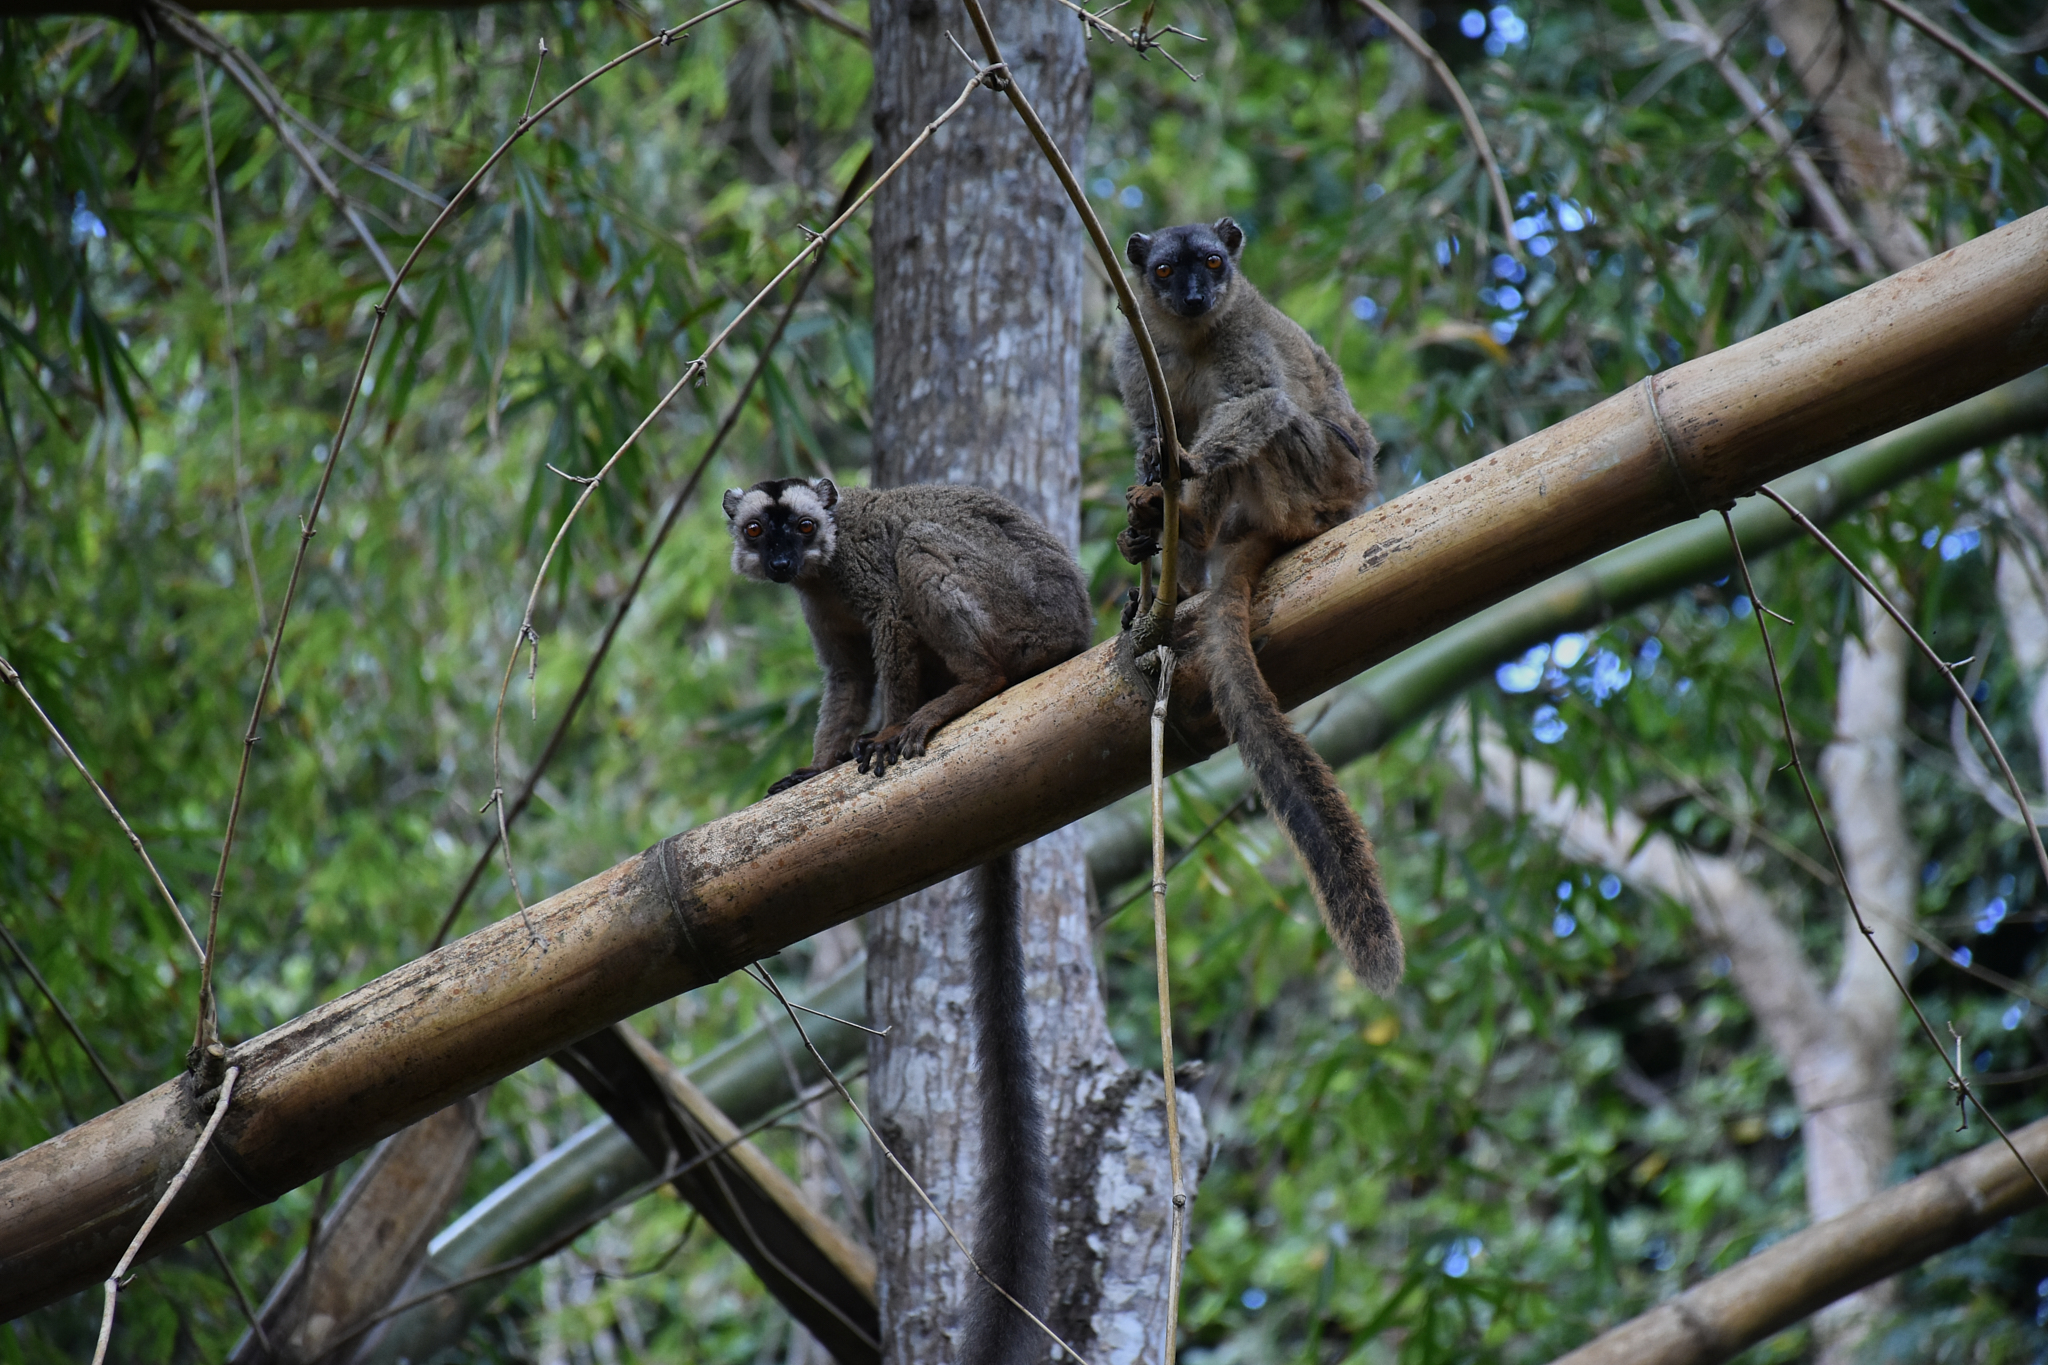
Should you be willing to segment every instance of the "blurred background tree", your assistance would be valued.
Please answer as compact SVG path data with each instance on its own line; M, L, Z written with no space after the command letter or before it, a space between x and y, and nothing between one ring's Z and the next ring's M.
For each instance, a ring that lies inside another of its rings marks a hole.
M1808 1220L1818 1107L1698 896L1621 874L1615 851L1505 801L1446 735L1561 775L1586 807L1746 879L1817 982L1847 982L1840 896L1790 774L1747 595L1725 579L1503 660L1498 675L1345 774L1378 837L1411 946L1409 985L1383 1002L1345 978L1285 848L1258 818L1221 824L1173 879L1177 1022L1215 1145L1194 1215L1183 1344L1192 1361L1541 1361ZM1757 332L2044 203L2048 126L1990 80L1873 4L1516 4L1407 14L1454 67L1492 136L1514 204L1513 254L1455 113L1418 63L1352 5L1183 3L1158 15L1205 38L1169 45L1200 79L1099 43L1085 181L1113 234L1229 212L1249 230L1246 271L1329 348L1382 439L1390 497L1673 364ZM568 4L208 18L293 105L346 213L237 86L154 27L89 16L0 19L0 645L151 849L188 918L201 919L266 635L385 274L362 238L396 260L519 115L537 78L543 98L685 11ZM545 119L423 257L377 352L294 613L222 908L222 1027L246 1038L424 951L491 831L490 707L541 552L588 474L715 331L829 213L872 140L863 8L742 5L610 75ZM1859 713L1853 673L1889 648L1832 562L1796 546L1758 568L1809 760L1857 714L1899 815L1901 962L2008 1124L2039 1116L2048 903L2021 829L1980 793L1937 674L1905 658ZM529 895L550 893L668 834L749 802L806 754L817 678L792 600L730 575L715 498L687 509L512 845ZM16 695L0 706L0 919L130 1094L181 1066L197 965L130 848ZM1838 530L1901 589L1938 650L1976 662L1978 697L2029 782L2047 739L2041 440L2021 438L1898 488ZM816 1349L677 1200L649 1196L504 1284L457 1352L476 1360L811 1360ZM770 332L761 318L622 463L550 572L535 680L507 723L508 770L531 764L661 516ZM2033 1360L2047 1344L2048 1224L2037 1213L1926 1264L1815 1329L1784 1333L1749 1359ZM868 469L871 262L858 226L832 246L706 485ZM112 1102L20 958L0 954L0 1149L20 1151ZM154 1261L122 1302L117 1359L220 1359L245 1327L220 1271L198 1243ZM1119 322L1094 276L1085 324L1082 543L1108 635L1130 574L1111 549L1130 457L1106 362ZM1886 1007L1878 1028L1873 1179L1887 1184L1981 1140L1955 1129L1940 1064ZM561 1072L539 1067L495 1089L467 1206L597 1113ZM827 1107L764 1138L849 1226L865 1228L870 1153L849 1116ZM1149 927L1127 910L1101 929L1112 1026L1126 1057L1154 1060ZM688 1059L757 1021L762 995L742 981L691 994L635 1021L670 1055ZM2039 96L2048 90L2038 5L2002 0L1939 19ZM303 1246L318 1184L223 1227L221 1249L259 1293ZM84 1359L99 1309L88 1294L0 1329L5 1360ZM1197 775L1180 782L1176 834L1191 843L1220 811ZM492 875L456 929L513 910ZM845 944L789 954L794 972L841 962ZM1837 829L1872 826L1835 791Z

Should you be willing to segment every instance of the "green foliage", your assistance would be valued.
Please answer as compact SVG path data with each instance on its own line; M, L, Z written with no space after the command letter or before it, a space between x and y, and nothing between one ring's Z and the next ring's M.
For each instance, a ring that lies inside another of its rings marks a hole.
M488 835L491 713L543 550L587 475L829 209L866 148L867 55L798 11L745 6L627 64L540 122L424 252L368 366L364 406L338 458L330 446L385 280L348 225L237 89L206 67L237 328L225 328L194 64L105 19L0 23L0 650L143 835L189 919L201 922L266 640L241 546L240 503L274 622L315 482L338 459L291 620L222 903L224 1029L246 1038L422 952ZM1539 1361L1804 1223L1797 1115L1780 1065L1682 908L1617 889L1479 807L1448 775L1429 723L1350 776L1381 844L1411 944L1410 986L1381 1002L1338 971L1292 861L1263 822L1225 825L1173 881L1180 1050L1209 1061L1201 1092L1218 1146L1196 1208L1185 1327L1191 1361ZM1286 2L1161 10L1209 42L1169 41L1203 80L1099 46L1087 177L1114 233L1230 211L1251 231L1247 271L1327 343L1384 440L1389 493L1457 466L1657 370L1793 317L1861 283L1814 229L1795 180L1707 66L1664 43L1634 4L1531 7L1528 38L1498 53L1444 40L1502 155L1532 254L1514 265L1458 122L1356 10ZM752 799L806 751L816 669L788 596L732 579L715 499L700 495L665 548L584 713L512 843L529 900ZM1598 632L1579 663L1526 695L1479 688L1472 703L1578 784L1699 848L1750 850L1825 968L1841 943L1835 901L1783 850L1822 855L1782 761L1774 701L1738 588L1713 583ZM520 116L542 36L541 99L681 14L569 5L213 19L302 111L385 175L321 154L395 262ZM132 851L17 697L0 704L0 912L129 1094L173 1074L188 1044L197 970ZM789 1327L734 1258L656 1196L508 1284L463 1357L772 1359ZM571 534L542 594L536 676L515 665L505 728L509 779L537 753L666 506L768 334L757 318L620 464ZM869 248L858 226L836 245L706 487L867 462ZM1926 670L1915 673L1908 797L1925 857L1927 925L2038 990L2041 888L2024 844L1945 766L1947 699ZM1987 655L1987 710L2015 759L2030 752L2029 689L1995 632L1987 462L1899 491L1845 534L1853 553L1890 559L1939 649ZM2044 128L1935 54L1911 146L1929 235L1959 241L2043 203ZM1880 1346L1898 1359L2032 1359L2044 1241L2028 1219L1907 1275L1901 1320ZM18 1152L111 1102L58 1019L11 960L0 996L0 1149ZM1809 759L1824 740L1854 598L1832 565L1803 549L1759 568ZM212 1263L189 1247L156 1261L122 1303L119 1359L222 1358L242 1326ZM2041 1013L1928 956L1916 974L1930 1017L1965 1029L1981 1072L2023 1072L2047 1045ZM1109 546L1130 456L1104 363L1115 319L1099 306L1090 333L1086 562L1106 603L1129 581ZM495 1090L478 1195L594 1113L565 1078L541 1068ZM1937 1060L1909 1041L1898 1083L1902 1176L1962 1150ZM1104 930L1115 1030L1133 1062L1154 1057L1148 930L1131 910ZM260 1293L303 1244L310 1187L221 1230L228 1257ZM641 1022L680 1056L752 1023L759 991L730 984L679 1000ZM0 1332L9 1359L74 1361L90 1349L97 1296L80 1296ZM1734 48L1759 79L1797 87L1751 22ZM462 923L515 909L494 870ZM856 1171L866 1151L843 1113L821 1119ZM1600 651L1634 677L1595 704ZM2009 1123L2040 1105L2015 1086L1991 1091ZM230 347L241 367L241 449L231 443ZM1919 537L1969 528L1983 543L1952 555ZM1973 922L1994 896L2018 913L1980 937ZM1753 1357L1797 1358L1798 1332Z

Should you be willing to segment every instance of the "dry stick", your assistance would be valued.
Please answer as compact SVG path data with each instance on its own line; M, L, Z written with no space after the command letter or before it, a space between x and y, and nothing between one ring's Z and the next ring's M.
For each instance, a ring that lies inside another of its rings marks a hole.
M1165 784L1164 737L1175 660L1171 649L1162 643L1157 650L1159 660L1157 692L1150 719L1151 797L1153 861L1152 890L1157 987L1168 1153L1171 1172L1171 1238L1162 1357L1163 1365L1173 1365L1177 1344L1178 1307L1181 1283L1181 1256L1187 1201L1181 1157L1171 1019L1170 971L1167 928L1167 868L1164 805Z
M979 0L962 0L990 65L978 71L978 80L1007 95L1066 192L1094 244L1132 331L1147 373L1155 410L1155 425L1158 432L1163 513L1160 585L1142 619L1132 622L1133 658L1152 652L1171 637L1178 577L1180 469L1182 454L1169 393L1155 347L1129 280L1102 226L1065 157L1009 71Z
M224 1073L219 1096L207 1124L176 1175L134 1237L104 1285L105 1297L102 1320L92 1365L103 1365L113 1327L119 1283L139 1253L144 1243L189 1177L223 1119L231 1101L234 1085L240 1073L239 1066L229 1066Z
M1149 60L1150 50L1159 50L1174 67L1192 81L1199 81L1199 75L1191 72L1164 47L1159 39L1165 35L1172 34L1186 37L1198 42L1207 42L1206 38L1171 24L1156 30L1149 27L1156 3L1148 5L1135 28L1127 32L1110 23L1099 14L1088 10L1073 0L1058 0L1081 18L1087 36L1091 38L1099 32L1111 40L1128 46L1143 59ZM1121 8L1121 2L1110 9Z
M87 1058L104 1086L118 1104L126 1103L128 1096L112 1075L73 1017L61 1002L23 948L7 929L4 923L0 923L0 936ZM242 1312L266 1350L270 1349L269 1339L239 1277L221 1249L213 1232L209 1230L202 1237L221 1270Z
M268 634L267 612L245 507L242 459L241 393L231 277L210 112L210 96L203 64L195 51L193 65L200 98L212 216L225 329L224 347L231 390L231 457L233 477L233 502L241 543L259 618L259 637Z
M1975 67L2044 120L2048 120L2048 105L2005 72L1960 40L1899 0L1875 0L1880 6L1919 30L1967 63Z
M1888 596L1813 522L1766 484L1759 491L1786 511L1792 519L1846 569L1913 642L1922 655L1937 667L1994 756L2021 815L2020 823L2027 829L2043 874L2048 880L2048 856L2025 794L2003 752L1968 691L1956 677L1953 668L1935 652Z
M619 1210L725 1153L824 1095L827 1088L821 1083L778 1107L728 1139L633 1186L577 1222L574 1226L542 1245L513 1258L468 1273L460 1277L389 1304L364 1317L326 1341L326 1349L333 1352L380 1323L441 1296L458 1291L485 1280L525 1269L564 1250L583 1234Z
M532 117L523 118L455 194L415 244L373 311L374 319L308 512L301 517L301 538L271 638L245 737L215 880L211 893L208 945L202 952L202 984L200 1017L191 1065L197 1065L207 1045L218 1041L217 1012L211 987L212 949L219 907L260 721L280 658L283 636L334 470L338 466L384 321L402 285L430 241L509 150L541 118L605 74L652 47L668 45L692 27L745 1L725 1L632 47L566 88Z
M0 941L4 941L85 1055L117 1103L125 1103L127 1097L69 1012L63 1005L19 943L8 930L4 923L0 921Z
M1674 0L1686 23L1671 25L1668 35L1698 47L1789 162L1830 237L1852 256L1859 270L1872 276L1881 273L1875 252L1857 228L1821 172L1762 95L1727 53L1725 41L1707 22L1693 0Z
M753 367L688 477L671 499L663 521L644 552L634 578L619 599L580 680L517 795L503 815L506 829L522 815L587 697L629 610L633 606L654 562L710 464L740 420L752 392L768 366L796 310L828 258L820 252L797 281ZM495 830L437 929L432 946L441 946L499 846ZM836 217L866 185L873 163L871 152L860 164L849 181L834 212Z
M793 1005L763 965L758 961L752 964L748 974L766 987L783 1006L806 1048L892 1167L901 1175L961 1253L969 1266L979 1278L1027 1318L1079 1365L1088 1365L1087 1360L1055 1331L987 1273L921 1184L911 1173L871 1122L809 1036Z
M1392 9L1380 0L1355 0L1358 4L1380 20L1427 65L1452 98L1489 180L1510 253L1520 259L1524 250L1514 231L1514 216L1495 153L1473 107L1453 73L1440 54Z
M1756 607L1756 615L1793 769L1823 839L1858 931L1862 934L1914 1016L1920 1028L1949 1071L1959 1104L1967 1097L1991 1125L2047 1200L2048 1186L2016 1146L2005 1129L1975 1095L1956 1062L1952 1061L1911 991L1876 942L1848 878L1840 854L1812 787L1800 756L1765 611L1757 595L1734 525L1727 509L1720 509L1745 592ZM1832 544L1797 510L1766 487L1762 491L1832 549ZM1898 620L1887 599L1865 580L1865 585ZM1909 624L1904 627L1917 640Z
M258 66L192 14L169 0L149 0L148 6L182 41L215 61L229 77L239 85L286 148L299 161L320 190L342 214L395 291L400 278L352 201L344 194L278 110L283 103Z
M32 696L20 674L4 658L0 658L0 679L13 685L36 713L49 733L91 787L144 863L175 920L202 963L206 955L197 938L140 839L55 725Z
M959 96L919 133L897 158L819 233L813 234L792 258L711 340L594 475L581 478L582 490L559 526L537 570L514 645L509 654L497 701L492 733L493 791L485 808L495 804L499 812L499 836L508 880L523 917L527 910L512 859L504 813L502 734L506 699L521 648L532 640L537 652L538 636L533 625L533 614L553 560L579 514L610 471L686 386L705 375L708 361L794 269L824 248L847 221L964 105L981 82L979 75L964 85Z

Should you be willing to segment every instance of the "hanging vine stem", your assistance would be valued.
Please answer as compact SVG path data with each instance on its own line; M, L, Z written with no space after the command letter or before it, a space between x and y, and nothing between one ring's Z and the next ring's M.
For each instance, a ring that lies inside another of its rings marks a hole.
M1793 769L1822 837L1854 922L1915 1018L1921 1030L1950 1073L1950 1086L1956 1091L1959 1107L1965 1099L1975 1105L2047 1200L2048 1186L2002 1126L1973 1093L1957 1062L1952 1061L1915 998L1879 945L1856 897L1838 849L1801 759L1768 624L1768 613L1758 597L1728 508L1719 508L1745 592L1753 604ZM1881 592L1827 540L1823 533L1787 502L1765 486L1762 491L1838 556L1916 642L1920 639Z
M103 1365L111 1338L120 1283L139 1254L143 1245L188 1179L221 1123L229 1106L240 1068L231 1065L224 1072L218 1097L208 1122L177 1173L137 1232L104 1285L103 1315L92 1365Z
M1187 1199L1180 1146L1172 1025L1166 898L1168 890L1164 803L1165 795L1164 738L1175 660L1171 649L1162 643L1156 651L1159 660L1157 690L1150 721L1151 801L1153 873L1152 886L1155 956L1168 1154L1171 1173L1171 1234L1162 1365L1173 1365L1176 1356L1178 1311L1181 1282L1181 1250L1184 1241Z
M1921 654L1939 670L1961 706L1990 748L2031 840L2044 880L2048 885L2048 855L2026 795L2001 748L1966 687L1955 675L1953 667L1936 653L1907 618L1870 577L1809 518L1771 488L1765 485L1760 492L1779 506L1800 527L1845 568L1912 641Z
M285 631L333 474L340 461L360 398L367 372L389 310L423 251L509 150L548 113L612 70L654 47L670 45L695 26L746 1L725 1L632 47L575 82L542 106L540 112L522 119L441 210L411 250L373 311L372 324L309 509L300 519L301 535L268 649L245 735L214 883L210 891L208 930L202 954L201 999L193 1049L188 1055L188 1069L199 1072L210 1056L218 1055L219 1036L217 1004L212 977L219 910L262 715L277 672Z
M497 700L492 731L493 792L483 809L498 808L499 844L511 889L523 917L527 910L510 849L503 788L502 737L506 701L520 653L530 639L538 643L532 619L552 562L577 518L610 471L689 383L702 380L709 359L795 269L824 248L837 233L942 126L965 105L981 82L979 75L965 84L958 97L920 131L904 151L821 232L809 235L805 245L710 341L593 476L577 479L583 488L557 530L537 570L507 662ZM742 0L728 0L728 7Z
M1382 0L1355 0L1359 5L1378 19L1429 68L1453 100L1490 184L1508 249L1517 259L1523 259L1523 249L1514 232L1514 216L1497 158L1475 110L1452 71L1438 52Z
M1005 1288L988 1275L959 1234L939 1210L935 1202L872 1123L810 1037L793 1004L758 960L747 969L747 975L765 987L781 1003L807 1050L895 1171L904 1179L964 1257L974 1274L1033 1323L1041 1332L1079 1365L1088 1365L1087 1359Z
M634 577L618 601L572 695L517 794L503 814L507 829L522 815L585 702L628 612L638 597L655 560L712 461L739 422L751 394L765 372L795 312L827 258L818 254L796 283L754 365L689 475L671 498L663 520L644 551ZM442 919L431 946L439 947L449 934L468 899L480 881L499 845L495 830ZM836 217L866 185L873 165L872 153L861 162L841 194L835 213Z
M200 961L204 962L207 954L141 840L61 732L30 692L19 672L5 658L0 658L0 678L17 690L42 722L45 728L89 785L142 860L173 918Z
M1126 272L1073 171L1026 96L1011 75L979 0L962 0L990 65L978 68L977 81L1006 95L1050 164L1090 236L1118 298L1119 307L1131 326L1148 378L1154 404L1160 451L1160 478L1163 500L1160 585L1131 628L1134 659L1150 654L1171 637L1178 576L1180 468L1183 456L1166 383L1156 350Z

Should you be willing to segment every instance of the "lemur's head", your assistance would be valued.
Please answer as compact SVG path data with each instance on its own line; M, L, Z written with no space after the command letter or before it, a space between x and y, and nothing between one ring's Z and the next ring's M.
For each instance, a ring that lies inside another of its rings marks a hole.
M831 511L838 499L838 488L828 479L793 479L766 480L747 490L731 489L724 494L723 503L733 540L732 565L737 573L760 580L788 583L817 571L833 557L836 531Z
M1233 220L1225 216L1212 224L1192 224L1132 235L1126 244L1127 257L1138 270L1156 302L1174 314L1187 319L1199 318L1221 306L1237 276L1237 261L1244 243L1244 233Z

